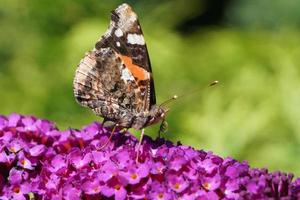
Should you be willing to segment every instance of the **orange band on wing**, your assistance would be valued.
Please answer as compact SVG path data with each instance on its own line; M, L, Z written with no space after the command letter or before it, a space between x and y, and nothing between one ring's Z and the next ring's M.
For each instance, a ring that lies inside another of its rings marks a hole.
M132 58L131 58L127 56L119 55L120 56L122 61L123 61L125 65L129 70L132 74L133 76L139 80L144 80L149 79L149 76L147 71L137 65L133 64L132 62Z

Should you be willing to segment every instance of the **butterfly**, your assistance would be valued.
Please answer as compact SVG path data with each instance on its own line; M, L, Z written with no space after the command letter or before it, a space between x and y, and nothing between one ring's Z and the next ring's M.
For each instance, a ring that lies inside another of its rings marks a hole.
M124 3L112 11L110 24L106 32L97 42L93 50L87 52L78 65L73 83L73 87L74 95L78 103L93 110L95 114L104 118L104 123L126 129L131 128L142 130L146 127L159 122L163 122L168 111L163 105L156 105L156 98L152 71L147 49L142 31L136 14L128 4Z

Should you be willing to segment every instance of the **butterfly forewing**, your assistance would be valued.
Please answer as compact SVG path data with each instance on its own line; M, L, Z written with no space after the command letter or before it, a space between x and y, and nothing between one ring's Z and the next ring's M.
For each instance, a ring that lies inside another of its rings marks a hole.
M87 53L78 66L73 83L75 96L78 102L83 105L92 108L96 114L108 119L115 121L121 121L126 115L128 119L124 124L128 123L141 113L149 111L151 106L155 104L155 95L150 63L147 50L142 32L138 21L137 16L127 4L123 4L112 12L111 22L107 32L101 38L96 44L95 48L91 51Z
M116 10L112 11L111 22L107 32L102 36L100 40L96 43L95 48L98 49L109 47L113 48L117 53L121 55L124 61L128 61L126 66L130 68L133 75L142 91L142 96L144 104L143 106L144 110L149 110L152 105L156 104L156 101L154 85L152 74L151 66L146 45L140 24L139 23L137 16L127 4L122 4L124 5L119 6ZM135 73L135 69L139 68L140 73ZM130 63L131 63L138 67L130 67ZM145 77L139 76L141 73L145 74Z

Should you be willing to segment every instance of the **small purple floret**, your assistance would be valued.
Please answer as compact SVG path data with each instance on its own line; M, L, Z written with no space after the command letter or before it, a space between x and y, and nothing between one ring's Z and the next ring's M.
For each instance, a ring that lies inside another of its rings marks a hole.
M187 200L202 199L300 199L300 178L293 181L293 175L280 172L269 173L267 169L258 169L250 168L247 162L239 162L231 158L222 158L212 153L194 149L190 147L179 145L160 139L154 141L146 135L140 148L139 162L136 161L138 141L131 133L115 133L110 143L103 149L99 150L110 136L111 132L98 123L93 123L79 130L70 129L65 131L58 130L52 122L29 116L22 116L15 113L8 116L0 116L0 199L50 199L63 199L67 200L94 199L151 199L164 200L183 199Z

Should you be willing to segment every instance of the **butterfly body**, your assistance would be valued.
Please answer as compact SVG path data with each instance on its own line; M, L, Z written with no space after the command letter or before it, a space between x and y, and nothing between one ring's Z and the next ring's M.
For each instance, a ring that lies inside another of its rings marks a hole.
M123 128L131 128L140 129L156 123L164 119L168 110L161 106L157 107L151 68L147 50L141 28L138 21L137 16L128 4L123 4L116 9L112 13L110 25L107 31L96 44L94 49L86 54L77 67L73 84L74 95L78 103L93 110L96 115L103 117L105 121L111 121Z

